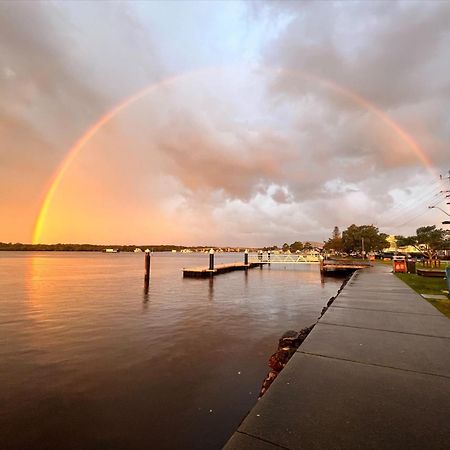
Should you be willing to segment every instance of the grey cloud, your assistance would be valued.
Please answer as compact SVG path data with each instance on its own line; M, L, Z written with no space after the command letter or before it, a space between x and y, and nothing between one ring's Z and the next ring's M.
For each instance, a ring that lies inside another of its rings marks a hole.
M275 192L272 195L273 200L278 203L288 203L292 201L292 196L291 196L284 190L280 188L277 188Z
M214 122L214 129L198 121L191 114L178 112L177 116L171 118L170 122L157 131L157 135L154 139L155 145L164 155L166 161L165 169L179 180L189 191L198 192L203 190L212 191L223 191L228 198L235 198L248 199L258 191L261 185L266 186L275 181L282 179L283 175L277 156L278 150L288 145L274 133L269 131L260 133L257 137L247 136L244 131L236 128L231 132L233 144L227 143L223 135L219 135L218 130L227 126L222 123Z
M289 23L265 51L265 63L293 71L281 71L273 78L271 94L278 102L282 97L286 102L303 101L312 97L330 111L329 115L336 124L346 118L341 129L336 128L335 154L341 155L352 151L376 156L374 162L376 167L387 169L391 166L415 165L414 156L397 161L393 159L392 147L406 155L405 143L398 139L394 143L395 133L387 129L381 130L379 118L372 116L366 125L362 121L364 108L320 81L323 78L361 95L385 111L396 120L422 145L435 164L445 168L449 152L441 145L450 139L449 116L450 80L448 74L450 55L450 4L445 2L269 2L259 8L272 10L289 18ZM307 76L295 73L296 69L306 72ZM308 124L308 128L321 125Z
M297 140L301 153L300 169L303 181L296 179L292 167L288 185L298 201L307 197L322 206L310 212L320 222L338 216L368 219L369 211L361 207L361 215L346 202L347 193L327 191L327 180L339 179L356 186L363 198L367 197L375 220L386 220L390 209L397 207L390 194L393 189L406 190L431 177L411 145L383 120L340 90L340 86L365 98L385 112L408 132L433 162L437 172L447 172L450 152L444 143L450 141L449 74L450 48L450 3L444 2L270 2L252 4L252 12L259 18L285 24L264 50L262 63L270 67L279 67L280 71L272 73L269 94L275 104L290 104L295 118L292 123L291 136ZM412 217L423 205L412 204L405 217ZM331 201L339 201L339 211L333 210Z
M104 4L94 3L3 2L0 7L0 110L23 121L23 132L33 129L58 146L63 154L69 144L96 118L126 96L147 84L162 73L154 49L150 48L148 34L144 36L144 29L133 15L132 7L123 3L111 4L106 9Z
M285 30L266 53L267 60L286 68L301 69L348 86L383 107L394 107L421 99L439 95L448 88L448 78L437 72L423 84L422 74L442 66L441 61L450 58L450 31L448 25L450 18L450 4L446 2L294 2L270 2L268 7L288 14L291 19Z

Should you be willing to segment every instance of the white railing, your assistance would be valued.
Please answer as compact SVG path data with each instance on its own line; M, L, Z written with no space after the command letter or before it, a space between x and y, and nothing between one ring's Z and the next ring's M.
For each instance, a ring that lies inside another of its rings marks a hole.
M270 254L270 256L266 253L263 254L255 255L251 255L249 258L249 262L255 263L259 262L264 263L285 264L289 264L320 263L320 254Z

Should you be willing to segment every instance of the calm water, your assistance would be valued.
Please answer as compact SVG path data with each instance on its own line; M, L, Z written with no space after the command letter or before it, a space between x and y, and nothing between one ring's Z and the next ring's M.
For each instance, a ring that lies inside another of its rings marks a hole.
M0 424L1 448L33 449L38 448L83 449L218 449L223 445L255 402L262 381L268 370L267 360L276 347L279 336L288 329L299 329L314 322L328 299L336 293L342 281L333 278L321 284L318 265L304 265L293 268L281 266L220 275L212 281L182 278L181 267L207 265L208 254L155 254L152 258L151 286L147 295L143 289L144 254L58 253L4 253L0 255ZM217 263L244 259L241 254L225 254L216 256Z

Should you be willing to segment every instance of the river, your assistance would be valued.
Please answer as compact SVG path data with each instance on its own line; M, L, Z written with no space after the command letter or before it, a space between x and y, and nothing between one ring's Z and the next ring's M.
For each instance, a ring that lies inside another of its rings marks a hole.
M212 280L182 278L182 267L207 265L209 255L160 253L152 255L151 281L148 293L143 288L144 254L65 253L61 252L0 252L0 432L3 449L219 449L236 429L242 419L255 403L262 381L268 371L267 360L276 349L278 338L287 329L298 330L314 322L329 298L337 293L342 281L334 278L321 282L318 265L273 266L219 275ZM216 263L242 261L243 254L217 254Z

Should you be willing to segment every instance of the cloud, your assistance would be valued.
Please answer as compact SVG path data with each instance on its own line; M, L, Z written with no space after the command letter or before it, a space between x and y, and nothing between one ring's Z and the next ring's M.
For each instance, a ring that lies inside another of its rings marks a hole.
M27 240L43 192L50 177L78 136L95 120L119 101L160 76L163 72L148 31L138 19L131 4L117 3L106 9L101 4L93 3L3 2L0 6L0 124L2 131L0 146L0 190L12 196L15 191L26 192L28 213L18 199L1 205L0 213L3 218L1 233L4 238ZM26 227L18 227L7 218L19 215L27 216ZM8 175L15 172L19 176L15 181Z
M205 24L202 7L178 9L183 3L167 6L127 3L0 3L0 175L2 235L27 241L41 196L51 176L75 140L100 116L133 93L166 77L171 68L196 69L160 86L113 119L89 142L69 170L51 208L52 226L47 229L61 240L99 241L99 230L109 228L101 237L138 242L149 235L166 242L256 245L296 240L326 239L335 224L343 228L350 223L373 223L397 233L396 226L410 219L406 227L414 227L432 215L415 218L440 187L434 184L415 151L388 120L393 119L421 146L440 171L448 170L450 130L448 62L450 58L449 4L442 2L257 2L208 6L209 21ZM202 69L223 61L232 66L227 68ZM22 227L16 227L20 216L27 216ZM427 193L418 204L413 201L422 192ZM369 109L358 96L375 105ZM26 184L16 181L26 176Z
M266 51L267 60L284 68L301 69L350 87L362 95L375 101L381 107L397 107L402 104L439 96L448 89L448 78L442 71L447 65L442 61L449 52L450 32L448 28L450 17L450 5L445 2L388 2L353 3L339 2L330 3L320 2L268 2L264 7L288 16L290 20L284 30ZM284 86L286 90L296 86ZM423 83L425 76L428 83Z
M449 154L439 143L449 139L448 108L450 81L448 77L448 62L450 58L450 5L446 2L372 2L368 3L346 2L268 2L258 7L270 11L275 17L283 17L287 24L282 32L265 49L264 63L281 69L272 81L272 94L275 98L293 102L314 100L328 110L328 115L336 124L341 120L347 132L339 129L338 138L350 148L349 143L354 142L352 152L356 153L355 144L359 141L358 136L352 136L358 129L362 133L380 134L378 120L373 116L369 118L373 125L361 123L361 107L322 83L320 79L328 80L365 98L379 107L406 128L432 158L437 166L444 165ZM389 144L386 139L392 139L393 132L389 136L383 136L380 147L390 150L384 155L377 149L371 152L381 154L380 163L396 164L391 156L393 148L398 151L403 144L399 141ZM377 143L374 135L369 137L358 150L366 152ZM405 155L407 149L398 152ZM338 148L337 155L343 151Z
M412 228L424 220L437 220L437 215L426 214L426 204L433 196L426 197L424 204L412 201L415 195L433 185L435 194L439 189L408 142L376 113L370 111L356 99L355 95L365 98L405 130L435 165L437 174L447 172L450 152L444 143L450 140L449 112L450 82L448 75L450 56L450 5L445 2L261 2L251 7L259 20L271 20L278 24L279 32L263 50L262 64L280 69L272 74L268 93L274 104L290 109L293 118L291 133L302 147L302 161L317 182L309 187L304 183L299 183L288 177L288 186L298 201L303 194L321 206L313 214L318 222L330 223L328 218L373 221L392 230L401 222ZM331 184L352 185L361 195L328 189ZM395 190L412 193L405 196L411 201L407 209L398 204L399 197L392 194ZM399 205L405 220L389 221L390 207L398 211ZM334 211L329 201L335 201Z
M196 123L194 118L186 115L174 120L158 131L158 135L155 140L155 146L166 156L166 171L176 177L189 191L223 191L227 197L234 198L247 199L258 190L259 186L268 184L283 177L276 157L279 146L283 144L282 140L273 132L269 130L260 132L257 137L244 133L236 127L230 136L224 136L216 131L220 124L214 123L215 130L204 124Z

